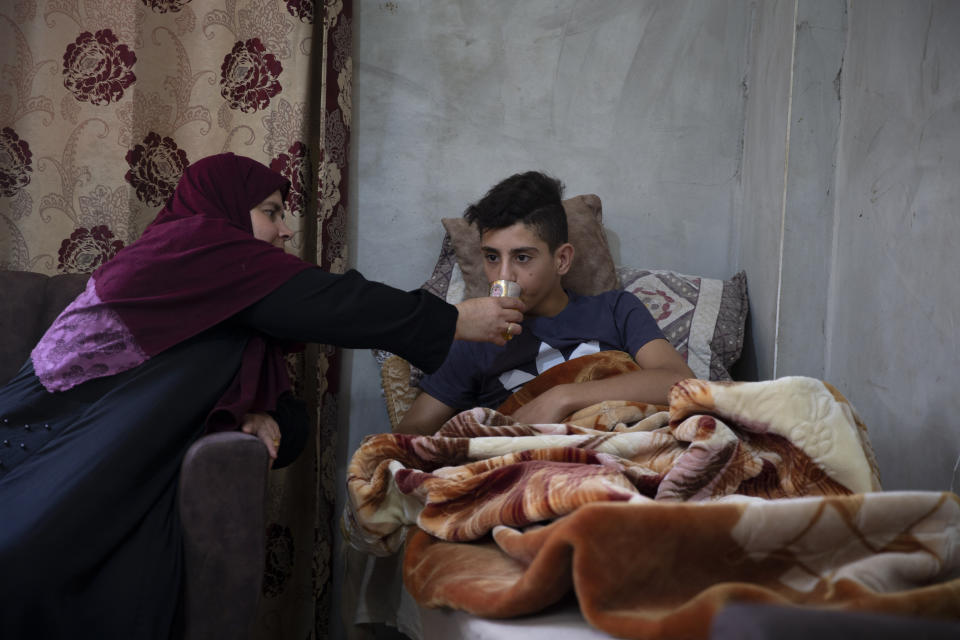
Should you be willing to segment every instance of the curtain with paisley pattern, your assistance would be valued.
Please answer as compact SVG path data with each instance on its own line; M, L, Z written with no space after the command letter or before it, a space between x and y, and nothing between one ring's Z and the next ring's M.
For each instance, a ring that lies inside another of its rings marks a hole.
M291 179L293 188L287 205L293 236L287 250L336 273L345 270L347 161L351 119L352 39L352 0L7 0L0 4L0 251L0 268L47 273L89 273L139 236L173 190L186 165L209 154L231 151L260 160ZM257 638L327 638L329 628L334 484L338 361L336 349L319 345L289 361L299 395L309 402L316 425L316 438L293 466L271 473L268 509L268 546Z

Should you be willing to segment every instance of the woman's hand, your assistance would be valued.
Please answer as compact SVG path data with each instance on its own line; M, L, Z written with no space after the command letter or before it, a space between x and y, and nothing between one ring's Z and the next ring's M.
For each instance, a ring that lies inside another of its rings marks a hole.
M522 331L521 323L525 306L520 299L507 297L483 297L468 299L456 305L459 313L456 326L455 339L480 342L484 341L502 345L506 344L506 334L517 335Z
M241 430L244 432L255 436L262 440L267 447L271 459L275 461L279 449L281 436L279 427L276 421L268 413L257 412L245 414Z

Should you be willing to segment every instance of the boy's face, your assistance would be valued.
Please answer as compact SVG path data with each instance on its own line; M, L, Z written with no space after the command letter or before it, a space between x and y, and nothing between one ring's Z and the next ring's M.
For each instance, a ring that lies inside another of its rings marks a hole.
M561 277L569 268L572 255L572 245L564 244L552 253L547 244L530 228L519 222L509 227L485 231L482 235L481 243L485 273L489 282L502 279L518 282L523 290L521 298L526 305L528 315L547 315L559 296L566 300L561 284Z

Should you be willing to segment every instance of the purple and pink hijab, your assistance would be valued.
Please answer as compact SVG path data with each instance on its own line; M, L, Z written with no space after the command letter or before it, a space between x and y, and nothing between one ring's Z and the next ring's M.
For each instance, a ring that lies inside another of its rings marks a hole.
M188 167L165 206L140 237L93 273L84 292L60 314L31 353L35 373L48 392L64 391L89 380L126 371L221 322L260 299L311 265L253 236L249 211L278 189L286 197L290 181L260 163L245 157L227 153L204 158ZM277 396L289 388L282 348L256 336L247 342L239 372L217 407L218 425L209 421L208 428L228 428L236 425L246 412L274 409Z

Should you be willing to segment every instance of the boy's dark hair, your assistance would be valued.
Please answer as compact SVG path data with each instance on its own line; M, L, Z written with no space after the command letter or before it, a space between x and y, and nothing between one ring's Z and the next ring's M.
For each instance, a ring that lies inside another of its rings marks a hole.
M551 252L568 241L567 219L562 205L563 183L557 179L540 172L531 171L513 175L496 184L477 202L469 206L464 213L464 218L477 226L481 235L488 230L505 228L521 222L533 230L536 235L547 244Z

